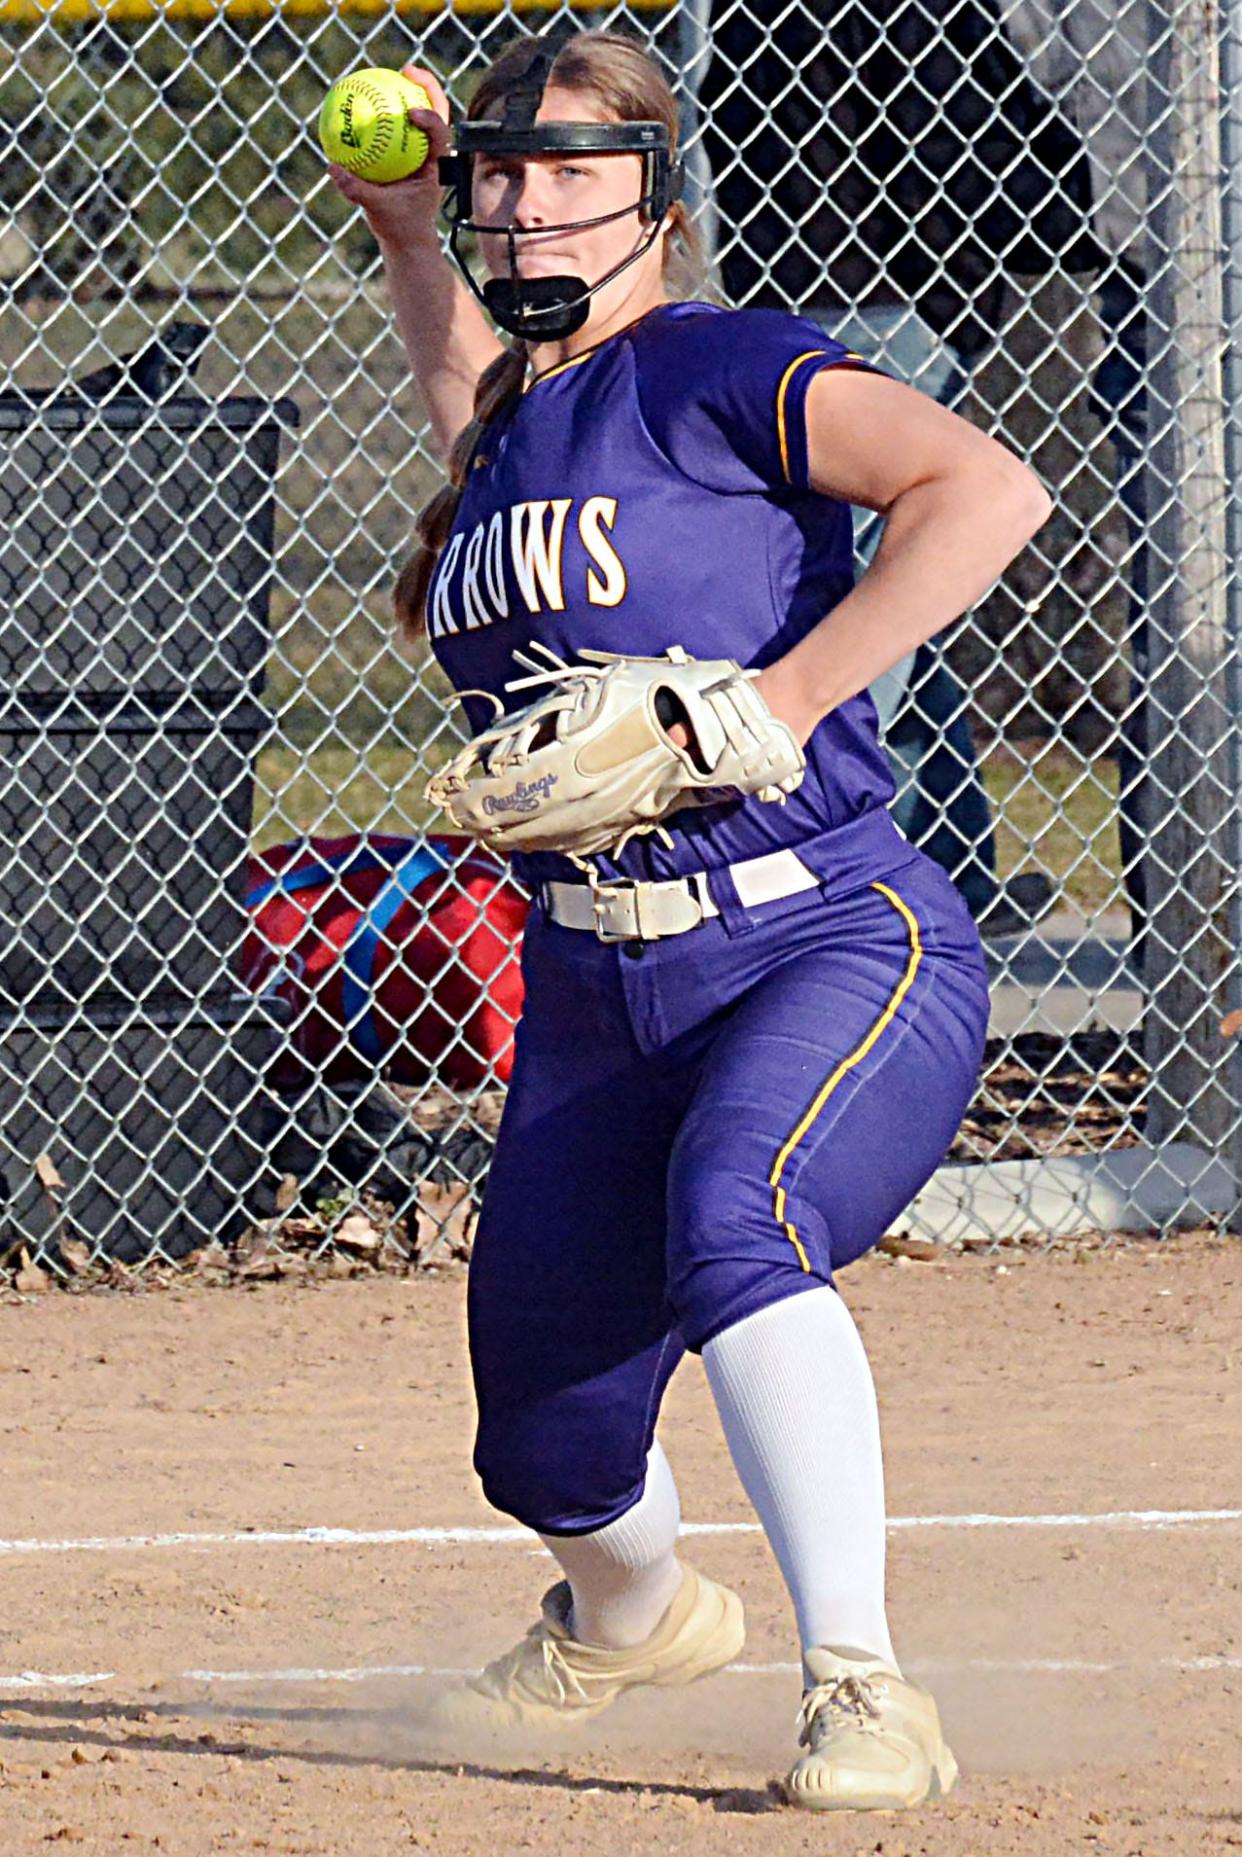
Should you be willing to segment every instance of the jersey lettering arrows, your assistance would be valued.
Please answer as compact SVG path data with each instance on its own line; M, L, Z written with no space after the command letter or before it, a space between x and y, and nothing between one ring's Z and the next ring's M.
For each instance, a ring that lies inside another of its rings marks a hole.
M571 521L587 557L581 594L591 606L616 607L625 595L628 575L610 535L617 523L618 499L595 494L582 500L568 497L520 502L494 512L489 519L453 536L435 574L429 600L429 628L432 639L508 619L517 599L529 615L566 610L566 530Z

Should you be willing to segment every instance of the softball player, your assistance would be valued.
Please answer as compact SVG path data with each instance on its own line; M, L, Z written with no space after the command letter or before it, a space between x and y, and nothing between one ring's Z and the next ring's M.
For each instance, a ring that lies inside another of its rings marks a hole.
M682 813L591 870L552 852L519 860L536 900L524 946L526 1009L468 1281L470 1348L479 1411L475 1463L490 1501L538 1532L565 1572L524 1640L440 1703L441 1727L557 1725L590 1717L634 1684L684 1684L735 1659L744 1641L740 1600L678 1559L678 1492L654 1430L663 1392L684 1350L701 1353L729 1448L791 1591L805 1671L799 1752L785 1785L793 1803L816 1808L901 1807L947 1791L957 1775L931 1696L901 1674L885 1618L882 1454L870 1366L833 1275L874 1244L942 1159L975 1086L987 1019L986 976L974 925L950 881L894 828L868 684L976 600L1048 515L1046 493L1006 449L793 316L676 300L678 267L693 251L679 192L675 101L651 60L629 39L585 32L551 52L528 38L508 48L485 75L450 153L443 92L420 68L440 113L412 112L441 156L454 232L473 226L489 283L455 279L436 240L434 178L371 187L333 169L340 190L368 211L415 374L454 479L420 519L422 547L400 577L397 608L462 690L505 696L516 647L658 655L670 645L756 667L767 706L804 743L806 777L784 806L734 798ZM850 503L887 514L877 559L853 587ZM477 293L513 341L502 348L473 299ZM473 727L492 720L486 701L465 697Z

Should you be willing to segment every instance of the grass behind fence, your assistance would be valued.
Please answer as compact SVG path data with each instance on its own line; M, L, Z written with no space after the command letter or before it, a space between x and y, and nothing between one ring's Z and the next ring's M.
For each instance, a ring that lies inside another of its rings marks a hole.
M1087 760L1063 743L1030 742L998 746L984 758L983 775L995 825L998 873L1002 878L1036 864L1063 886L1064 899L1089 914L1122 901L1120 852L1117 825L1118 772L1115 758L1098 756Z

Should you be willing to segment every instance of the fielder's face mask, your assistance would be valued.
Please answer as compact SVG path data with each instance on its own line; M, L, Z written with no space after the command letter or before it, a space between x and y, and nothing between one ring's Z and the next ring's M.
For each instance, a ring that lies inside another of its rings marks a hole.
M581 328L587 319L591 297L649 250L659 234L668 209L681 195L684 167L671 159L669 132L663 123L648 121L616 123L535 123L555 54L540 47L507 98L502 119L460 123L455 132L455 152L440 159L440 181L449 189L443 206L450 228L450 249L468 285L499 326L511 334L535 342L563 339ZM522 159L566 152L581 154L637 153L643 157L642 193L637 202L604 216L527 230L516 225L484 225L472 220L473 163L481 157ZM593 284L571 274L522 278L518 273L518 240L589 229L630 215L643 214L651 223L651 233L634 252ZM508 276L493 277L480 287L459 247L463 233L503 236L507 240Z

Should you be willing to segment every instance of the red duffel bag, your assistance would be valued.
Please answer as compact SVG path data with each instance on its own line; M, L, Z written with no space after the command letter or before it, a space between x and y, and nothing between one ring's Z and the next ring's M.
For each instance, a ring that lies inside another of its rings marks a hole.
M252 922L241 951L242 979L250 990L283 999L291 1011L288 1044L274 1080L279 1085L304 1081L307 1066L328 1082L349 1081L379 1067L399 1081L424 1082L431 1073L456 1090L509 1079L514 1028L523 1000L518 956L529 904L502 861L465 836L439 836L425 841L369 832L340 838L310 838L276 846L251 858L246 901Z

